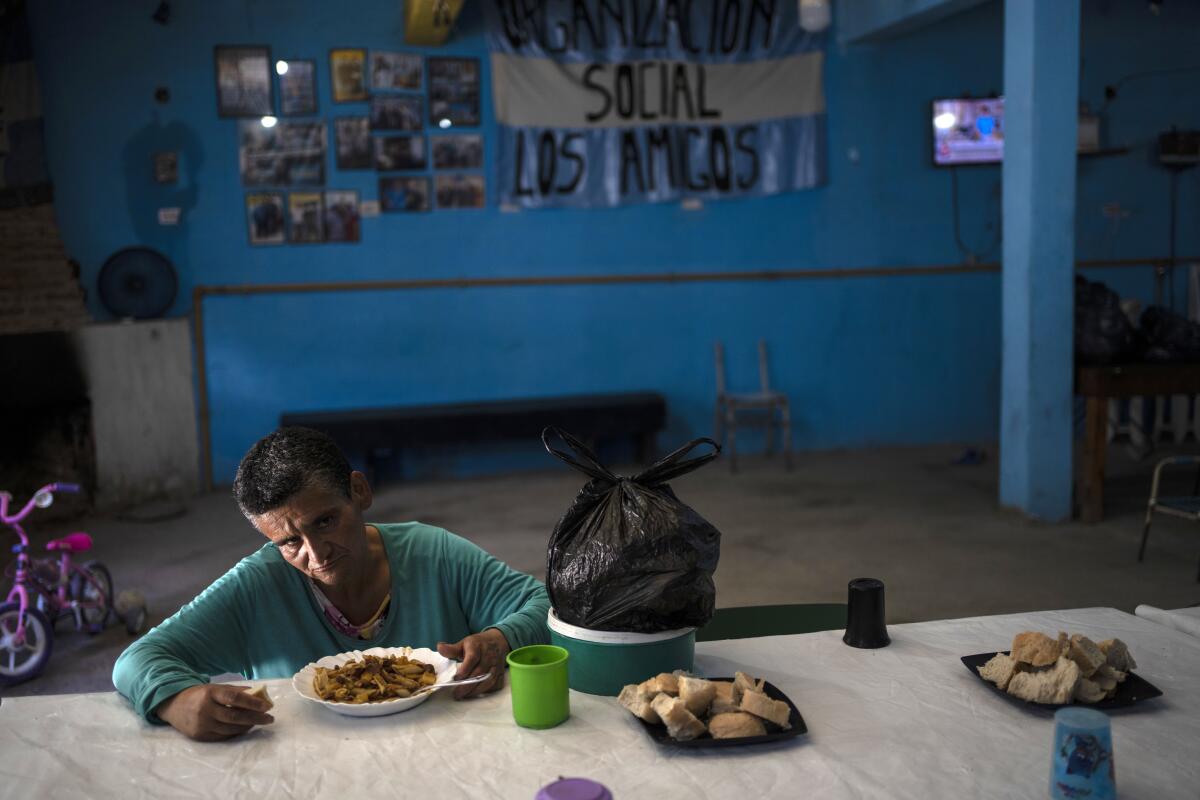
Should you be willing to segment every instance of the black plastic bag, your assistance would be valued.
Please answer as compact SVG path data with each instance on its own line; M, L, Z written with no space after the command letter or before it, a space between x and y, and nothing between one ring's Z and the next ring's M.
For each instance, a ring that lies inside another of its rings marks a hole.
M1074 341L1077 362L1089 364L1105 364L1126 361L1135 357L1139 348L1139 341L1136 330L1121 307L1119 295L1100 282L1090 282L1080 276L1075 277Z
M594 454L576 438L556 428L547 428L541 437L548 452L591 478L556 526L548 547L547 590L556 615L564 622L590 629L649 633L708 624L715 607L715 588L712 578L720 556L720 531L677 498L666 482L711 462L721 453L718 443L706 438L693 440L633 477L618 477L599 462ZM576 453L574 457L551 446L550 439L556 434ZM684 459L691 450L707 443L715 451L695 458Z
M1145 360L1160 362L1193 362L1200 361L1200 323L1191 321L1163 306L1151 306L1144 311L1140 319L1140 326L1146 341Z

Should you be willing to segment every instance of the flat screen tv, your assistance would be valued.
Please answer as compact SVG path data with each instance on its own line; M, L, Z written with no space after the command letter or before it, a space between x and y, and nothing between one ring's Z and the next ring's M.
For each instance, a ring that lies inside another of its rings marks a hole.
M932 105L934 163L938 166L950 166L1001 162L1003 157L1004 135L1004 98L971 99L967 98L933 100Z

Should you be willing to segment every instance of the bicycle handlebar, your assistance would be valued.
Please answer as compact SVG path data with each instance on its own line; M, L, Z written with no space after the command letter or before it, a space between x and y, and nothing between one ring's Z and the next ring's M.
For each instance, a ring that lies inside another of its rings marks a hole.
M44 486L37 490L21 510L15 514L9 515L9 504L13 498L6 492L0 492L0 520L5 524L19 523L26 518L36 505L38 497L44 493L52 493L56 491L66 493L77 493L81 490L79 484L65 483L52 483Z

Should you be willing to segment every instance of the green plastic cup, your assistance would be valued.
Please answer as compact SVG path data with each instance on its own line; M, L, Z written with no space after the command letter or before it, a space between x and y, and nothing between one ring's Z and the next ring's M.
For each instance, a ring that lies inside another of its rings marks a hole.
M514 719L519 726L534 729L545 729L559 725L569 717L568 662L569 654L564 648L551 645L530 645L510 652L507 657Z

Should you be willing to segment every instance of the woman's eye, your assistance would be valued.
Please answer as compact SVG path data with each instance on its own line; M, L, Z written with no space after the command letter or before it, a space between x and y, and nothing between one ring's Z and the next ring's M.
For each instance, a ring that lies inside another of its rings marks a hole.
M317 527L322 528L327 527L332 520L332 516L326 516L319 519L317 523Z
M283 542L283 546L292 549L296 548L300 543L300 539L288 539Z

